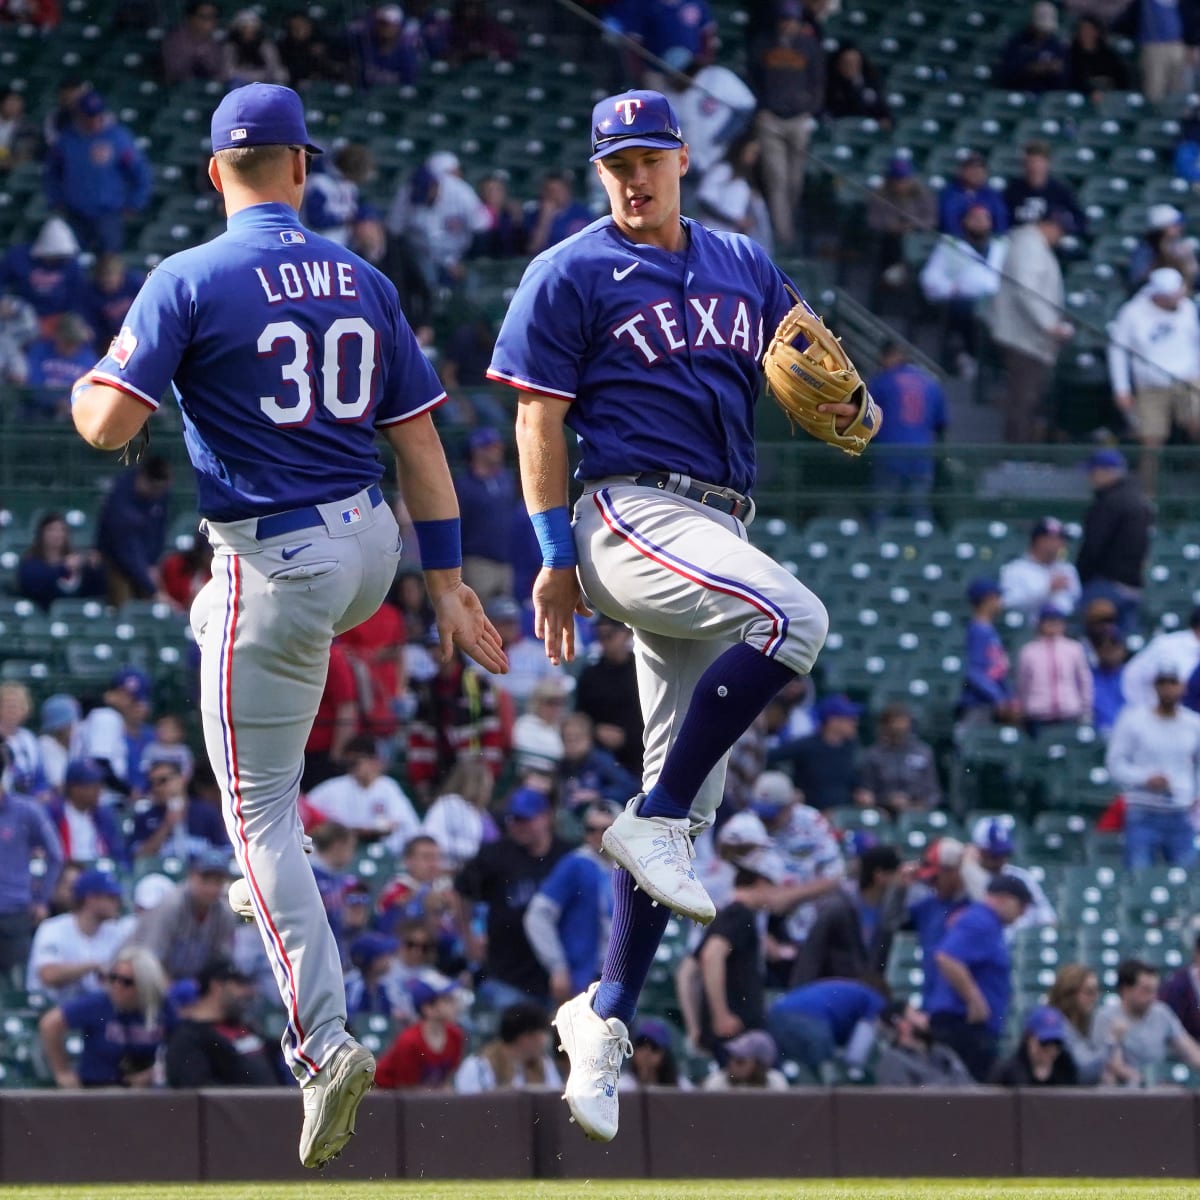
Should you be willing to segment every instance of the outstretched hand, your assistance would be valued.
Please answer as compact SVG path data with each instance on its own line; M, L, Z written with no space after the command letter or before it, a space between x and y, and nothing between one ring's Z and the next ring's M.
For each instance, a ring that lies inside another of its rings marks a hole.
M535 636L544 642L547 659L556 666L575 658L575 638L574 615L590 616L592 611L586 603L574 568L551 568L543 567L536 578L532 593L534 605Z
M456 647L493 674L505 674L508 670L508 662L499 633L487 618L476 593L464 583L460 583L440 593L433 601L436 621L441 640L439 658L442 663L449 663Z

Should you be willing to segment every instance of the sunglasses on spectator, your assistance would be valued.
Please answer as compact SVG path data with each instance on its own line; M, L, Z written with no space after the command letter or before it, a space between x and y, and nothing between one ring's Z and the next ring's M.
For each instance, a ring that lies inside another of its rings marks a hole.
M419 940L405 939L404 946L407 949L421 950L426 952L430 951L434 948L432 942L423 940Z
M136 979L133 977L110 972L104 977L107 982L124 986L131 987L136 986Z

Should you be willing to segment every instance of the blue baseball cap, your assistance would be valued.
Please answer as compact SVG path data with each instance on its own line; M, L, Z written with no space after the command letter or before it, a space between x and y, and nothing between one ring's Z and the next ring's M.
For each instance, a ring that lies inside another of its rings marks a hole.
M220 850L216 846L194 852L189 859L189 870L200 875L218 874L232 878L238 873L231 868L231 852Z
M100 784L104 782L105 776L104 771L95 761L88 759L77 759L68 763L64 778L64 782L66 786L82 784Z
M981 817L975 823L971 832L971 839L974 845L984 852L999 856L1010 856L1015 848L1012 833L1012 825L1004 820L993 817Z
M1115 448L1102 448L1093 452L1088 458L1085 465L1088 470L1103 468L1118 469L1123 470L1127 469L1127 462L1123 454Z
M151 698L152 688L150 677L143 671L135 667L127 666L118 670L111 679L110 688L126 691L135 701L144 702L149 702Z
M212 152L244 147L271 145L300 146L312 154L322 154L323 150L311 142L307 131L302 100L296 92L285 86L255 82L232 90L220 102L213 114L211 125Z
M353 939L349 948L350 961L362 971L379 957L396 952L400 945L396 938L377 932L366 932Z
M860 717L862 710L860 705L854 703L846 695L834 695L825 698L816 705L815 714L818 722L822 723L832 718L843 717L856 719Z
M107 111L107 106L101 94L93 90L88 90L77 102L78 111L85 116L96 116Z
M670 1029L663 1021L653 1018L642 1018L635 1027L632 1040L635 1044L639 1041L645 1041L661 1049L670 1049L672 1045L672 1039Z
M512 794L506 807L506 815L511 818L526 820L539 816L549 811L550 805L549 797L545 793L529 787L519 789Z
M658 91L632 90L599 101L594 107L592 117L592 154L589 161L595 162L616 151L636 147L677 149L685 144L677 115L668 99Z
M408 984L408 989L414 1008L419 1016L426 1005L443 996L453 993L457 987L457 983L451 982L435 987L421 978L411 980Z
M1053 1007L1043 1005L1033 1009L1026 1020L1024 1028L1026 1035L1031 1035L1041 1042L1047 1043L1054 1042L1063 1043L1066 1039L1066 1029L1063 1014Z
M503 443L503 436L492 426L483 426L472 431L468 437L468 449L473 450Z
M53 733L69 727L79 721L81 714L79 702L73 697L64 693L49 696L43 703L40 710L40 727L42 733Z
M120 886L114 877L109 873L93 868L83 871L75 880L72 891L74 899L78 902L91 895L106 895L118 897L122 895Z
M970 582L967 589L967 598L970 604L977 605L990 596L1000 595L1002 591L998 581L992 578L978 578Z

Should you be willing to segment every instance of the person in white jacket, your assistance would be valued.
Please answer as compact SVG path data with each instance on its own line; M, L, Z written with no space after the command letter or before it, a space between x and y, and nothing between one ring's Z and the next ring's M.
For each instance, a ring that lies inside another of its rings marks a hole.
M1200 439L1200 321L1194 301L1188 296L1184 278L1175 268L1165 267L1152 271L1144 287L1120 308L1109 328L1108 365L1114 401L1134 427L1143 449L1140 465L1141 480L1148 496L1155 493L1160 448L1170 436L1172 421L1180 425L1191 440Z
M1156 636L1126 664L1122 677L1122 691L1127 705L1151 707L1158 703L1154 683L1157 673L1162 669L1176 672L1185 683L1200 664L1200 605L1192 610L1188 628Z
M1075 231L1074 215L1063 209L1052 209L1039 219L1017 227L1009 236L1003 276L990 312L991 333L1004 355L1006 372L1005 411L1005 440L1011 444L1045 440L1048 422L1043 407L1060 347L1074 335L1074 326L1064 318L1064 280L1055 250L1064 235Z
M1068 617L1079 603L1082 591L1081 583L1075 566L1065 558L1066 532L1062 522L1051 516L1038 519L1032 530L1026 554L1003 565L1000 572L1000 584L1005 610L1022 612L1027 624L1032 626L1042 609L1049 604Z
M920 285L926 299L945 307L947 346L957 343L956 364L961 375L972 378L977 371L978 337L976 314L979 302L995 295L999 289L1007 248L1006 239L993 237L991 213L983 204L974 204L962 216L962 237L942 237L935 245L920 275Z

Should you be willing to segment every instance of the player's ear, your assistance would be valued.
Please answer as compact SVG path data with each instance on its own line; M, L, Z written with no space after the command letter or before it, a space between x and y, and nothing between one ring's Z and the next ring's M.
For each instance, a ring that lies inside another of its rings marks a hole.
M680 176L686 175L689 168L689 154L688 147L685 143L680 149Z
M208 167L208 176L213 186L218 192L223 194L223 189L220 175L219 166L216 156L210 156Z

